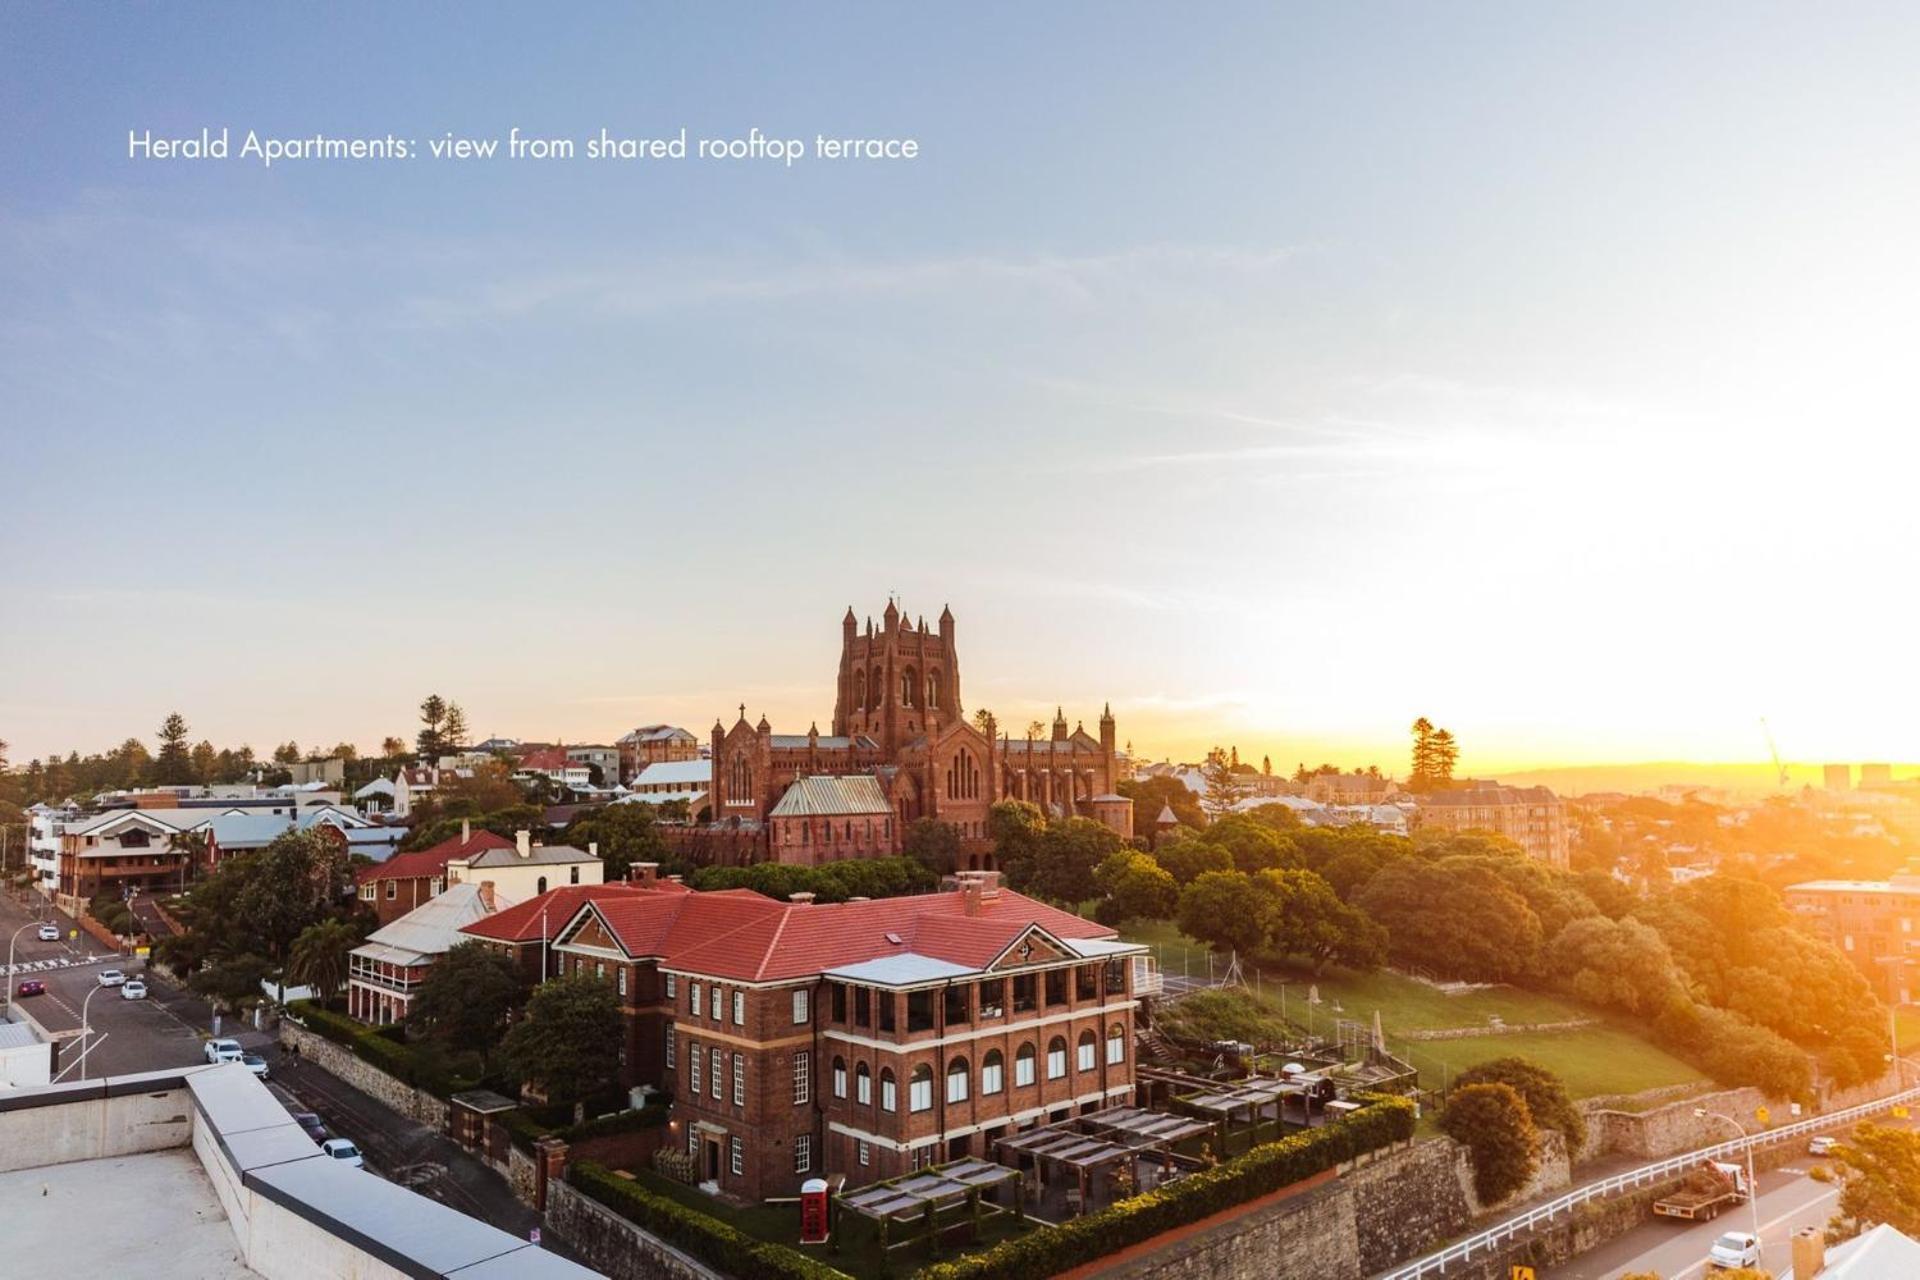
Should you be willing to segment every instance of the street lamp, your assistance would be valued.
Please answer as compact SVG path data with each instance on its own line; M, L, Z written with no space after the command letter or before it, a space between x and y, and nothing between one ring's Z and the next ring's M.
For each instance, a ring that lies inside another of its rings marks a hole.
M13 932L9 940L5 1004L7 1018L10 1020L15 984L13 980L15 951L18 935L30 928L38 928L41 922L37 921L30 921Z
M1756 1248L1763 1256L1757 1201L1758 1191L1753 1162L1753 1145L1750 1141L1746 1148L1748 1195L1752 1221L1752 1229ZM1730 1116L1696 1107L1693 1113L1696 1118L1715 1118L1730 1124L1743 1139L1748 1136L1742 1124Z
M80 1080L85 1082L87 1069L85 1059L87 1055L90 1036L90 1026L88 1012L91 1001L103 988L96 985L83 1001L81 1014L82 1018L81 1053L79 1060Z

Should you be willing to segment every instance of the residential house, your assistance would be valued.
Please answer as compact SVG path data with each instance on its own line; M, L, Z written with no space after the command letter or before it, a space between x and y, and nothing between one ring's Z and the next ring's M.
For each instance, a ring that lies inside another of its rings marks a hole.
M490 850L513 850L514 843L487 830L473 831L469 822L463 819L461 835L424 849L398 853L380 864L365 869L356 876L355 885L361 903L371 908L382 925L389 924L423 904L446 889L448 864L456 858L467 864L476 856Z
M483 881L452 886L408 913L374 931L350 953L348 997L350 1015L376 1026L405 1021L413 998L433 963L451 947L469 940L460 930L513 901L497 895L493 883Z
M564 751L568 760L588 768L590 784L592 772L598 769L601 781L591 785L612 787L621 782L621 759L618 747L603 745L585 744L564 747Z
M565 748L555 746L529 751L519 756L513 776L518 780L529 780L535 777L545 776L556 786L567 788L588 788L591 784L590 770L586 764L570 758Z
M483 847L447 860L446 879L448 884L484 880L495 881L502 895L516 902L532 898L561 885L599 884L603 879L603 866L595 843L585 851L566 845L533 844L528 831L520 830L512 845Z

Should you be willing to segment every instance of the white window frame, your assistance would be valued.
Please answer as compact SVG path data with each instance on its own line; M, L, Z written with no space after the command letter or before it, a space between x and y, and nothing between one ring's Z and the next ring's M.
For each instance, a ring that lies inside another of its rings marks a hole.
M873 1080L871 1070L865 1062L857 1064L854 1072L856 1101L861 1105L871 1106L873 1095Z
M1015 1052L1015 1087L1029 1087L1036 1084L1038 1056L1037 1049L1033 1054L1025 1055Z
M697 1042L690 1040L688 1044L689 1076L689 1086L690 1096L698 1098L702 1090L703 1051Z
M674 1070L676 1066L676 1033L675 1024L668 1022L664 1028L664 1065L666 1070Z
M732 1104L737 1107L744 1107L746 1102L746 1071L744 1054L736 1051L732 1056Z
M980 1089L981 1096L991 1096L1002 1092L1005 1082L1005 1069L1004 1056L995 1059L991 1053L982 1059Z
M732 1001L732 1019L735 1026L743 1026L745 1022L746 1000L744 990L737 989L733 992Z
M811 1134L798 1134L794 1140L794 1165L793 1172L798 1173L806 1173L811 1171Z
M702 992L702 984L698 981L693 981L689 983L690 1003L690 1011L696 1017L700 1016L703 1011Z
M720 1100L724 1095L724 1082L722 1077L724 1068L724 1050L714 1046L710 1052L711 1077L709 1083L709 1091L711 1099Z
M1107 1047L1106 1058L1108 1065L1116 1065L1124 1063L1126 1056L1126 1037L1124 1031L1119 1035L1114 1035L1111 1028L1107 1037Z
M732 1176L742 1176L744 1172L744 1142L739 1136L729 1137L729 1168Z
M1075 1049L1076 1068L1080 1073L1089 1072L1096 1068L1098 1061L1097 1039L1090 1034L1084 1032Z
M810 1101L811 1085L811 1074L810 1051L800 1050L793 1054L793 1105L804 1105Z
M624 997L628 995L628 972L626 966L622 965L616 967L617 984L617 992L619 996Z
M897 1111L897 1077L889 1071L883 1071L880 1081L880 1105L882 1110L891 1113Z
M1064 1078L1067 1073L1068 1052L1063 1041L1056 1057L1055 1052L1050 1046L1046 1054L1047 1063L1046 1078L1050 1080Z
M710 1019L718 1023L724 1021L724 993L718 985L714 985L710 990Z
M835 1059L831 1069L832 1080L831 1084L833 1096L844 1100L847 1096L847 1072L846 1065L843 1059Z
M949 1067L946 1076L945 1092L947 1103L959 1103L967 1100L970 1093L970 1067L956 1072Z
M865 1139L856 1140L857 1163L863 1167L871 1165L871 1151L869 1143Z
M793 1021L795 1025L801 1025L807 1023L810 1019L810 992L804 988L798 988L793 991L792 1000Z
M676 975L667 972L664 976L664 995L669 1000L677 999L677 982Z
M934 1083L930 1069L923 1078L916 1073L909 1078L909 1113L931 1111L933 1104Z

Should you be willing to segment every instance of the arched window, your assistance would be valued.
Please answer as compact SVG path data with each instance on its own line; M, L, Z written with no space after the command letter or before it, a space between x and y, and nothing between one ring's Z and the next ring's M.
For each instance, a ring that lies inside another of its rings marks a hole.
M867 704L868 710L879 710L884 704L884 678L881 668L875 667L870 672L869 694Z
M921 1112L930 1110L933 1105L933 1076L929 1066L922 1064L914 1069L910 1077L909 1088L909 1112Z
M896 1082L894 1074L891 1069L883 1069L880 1076L880 1107L887 1112L893 1112L897 1109Z
M546 876L538 877L537 884L537 894L544 894L547 890L548 885Z
M914 668L909 666L903 671L901 681L901 704L908 707L916 706L918 701L917 686L917 674Z
M865 1061L856 1065L855 1078L855 1091L856 1101L862 1105L872 1105L872 1080L869 1068Z
M1076 1046L1076 1069L1083 1072L1092 1071L1097 1065L1097 1049L1095 1035L1090 1029L1081 1033Z
M1015 1087L1024 1087L1034 1085L1036 1077L1037 1050L1032 1042L1022 1043L1016 1053L1015 1070Z
M940 674L938 670L929 670L927 677L927 685L926 706L930 709L939 709L941 705L941 691Z
M1124 1062L1126 1057L1126 1033L1122 1024L1117 1023L1110 1026L1107 1036L1107 1046L1106 1059L1109 1064L1119 1064Z
M1004 1085L1004 1057L997 1048L987 1052L982 1061L980 1092L984 1097L1000 1093Z
M956 1103L965 1101L969 1095L970 1065L965 1057L956 1057L950 1061L947 1068L946 1099L947 1103Z
M752 776L750 763L744 754L737 754L730 760L728 768L727 797L728 803L743 804L750 802L752 790Z
M846 1065L843 1059L837 1057L833 1060L831 1069L832 1081L832 1092L835 1097L844 1099L847 1095L847 1074Z
M867 696L866 673L863 669L855 668L853 672L850 696L854 709L865 709Z
M1050 1042L1047 1053L1047 1078L1051 1080L1064 1077L1067 1069L1067 1048L1065 1040L1060 1037L1054 1037Z

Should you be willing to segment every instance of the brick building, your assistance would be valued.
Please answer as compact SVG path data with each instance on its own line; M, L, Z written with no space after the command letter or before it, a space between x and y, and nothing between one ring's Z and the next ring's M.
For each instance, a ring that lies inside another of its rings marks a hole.
M1515 787L1489 783L1474 783L1464 787L1419 795L1419 825L1451 832L1483 831L1509 838L1531 856L1563 870L1568 866L1569 842L1565 803L1546 786Z
M768 821L769 852L773 860L812 866L845 858L884 857L900 852L899 832L888 795L876 777L869 775L803 777L787 788L770 813Z
M619 782L628 782L647 766L653 764L695 760L699 758L699 742L696 736L684 728L662 724L640 726L622 737L615 744L619 761Z
M373 910L381 926L390 924L445 890L448 882L447 864L457 860L467 862L490 850L514 851L515 843L484 829L475 833L463 819L461 835L425 849L397 854L383 863L363 869L354 879L360 902Z
M712 730L712 818L718 824L764 828L786 791L802 778L871 774L882 788L899 830L924 817L956 827L969 868L991 865L985 817L992 804L1008 798L1032 802L1054 817L1081 816L1103 822L1130 839L1133 819L1131 802L1115 793L1122 774L1115 723L1109 707L1101 715L1097 739L1078 726L1070 731L1063 711L1057 711L1050 736L1015 739L997 732L991 716L977 726L963 713L954 615L943 609L936 631L905 617L890 600L878 630L870 618L863 633L851 609L844 616L832 733L776 734L765 717L750 725L744 704L731 728L717 721Z
M1787 906L1837 948L1867 977L1880 999L1895 1004L1909 1004L1920 991L1920 951L1920 869L1911 865L1886 881L1821 880L1790 885L1783 893Z
M621 1063L624 1082L661 1088L674 1098L671 1140L694 1155L701 1179L731 1194L757 1199L794 1195L806 1178L842 1172L852 1186L969 1153L986 1154L994 1137L1133 1098L1133 1022L1137 998L1156 981L1144 947L1119 942L1110 929L997 887L991 872L962 874L957 888L933 894L839 904L781 903L743 889L702 894L672 883L568 888L468 927L466 932L512 950L537 971L591 974L616 985L630 1028Z

